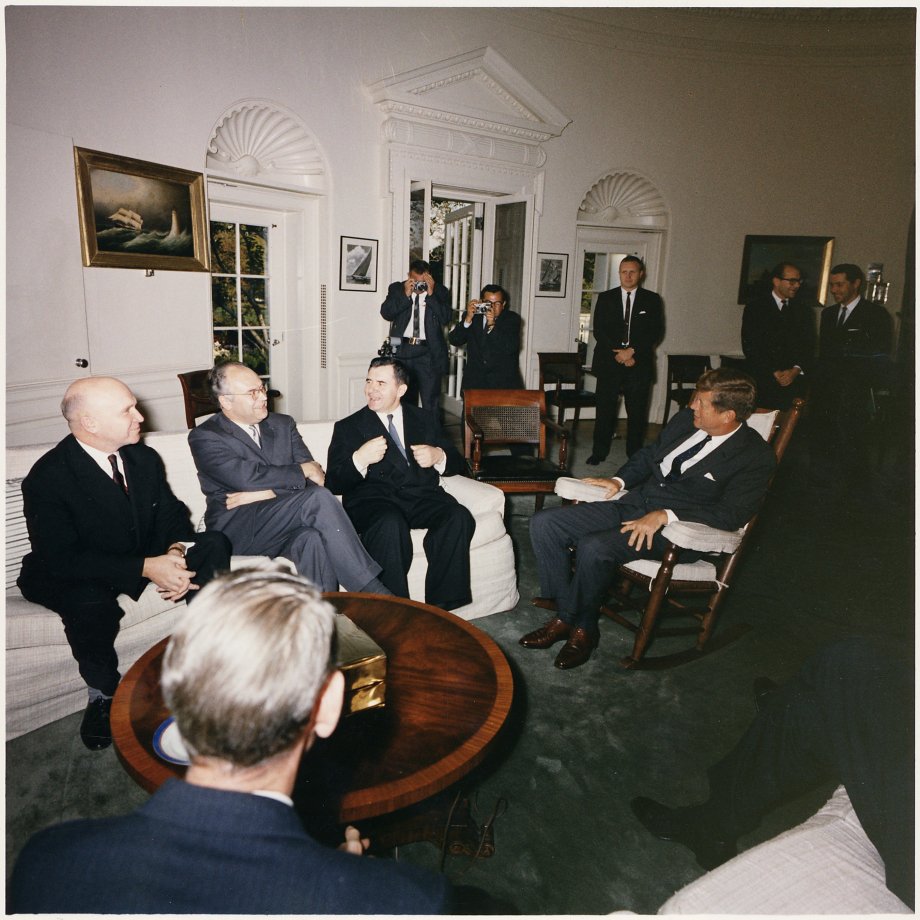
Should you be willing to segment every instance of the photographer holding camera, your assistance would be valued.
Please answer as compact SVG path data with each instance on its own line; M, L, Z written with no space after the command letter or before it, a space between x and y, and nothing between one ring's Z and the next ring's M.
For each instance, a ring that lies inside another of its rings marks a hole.
M442 377L448 370L448 351L443 328L450 320L451 304L449 291L432 277L429 264L422 260L414 260L410 265L406 281L392 283L380 311L382 317L390 322L390 351L410 370L410 387L403 401L414 405L420 395L422 408L433 413L436 419L440 419L439 403Z
M523 387L519 364L521 317L508 308L508 294L501 286L491 284L483 287L479 300L470 300L463 318L450 332L448 339L453 346L466 346L467 357L462 380L462 390L481 389L514 389Z

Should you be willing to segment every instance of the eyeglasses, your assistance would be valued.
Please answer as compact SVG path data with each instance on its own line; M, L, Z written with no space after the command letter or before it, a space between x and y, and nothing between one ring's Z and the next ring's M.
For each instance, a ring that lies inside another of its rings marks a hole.
M778 280L792 284L799 285L803 284L803 279L799 278L779 278Z
M267 394L267 389L265 385L260 386L262 387L251 389L241 393L223 393L220 395L231 396L248 396L254 400L259 398Z

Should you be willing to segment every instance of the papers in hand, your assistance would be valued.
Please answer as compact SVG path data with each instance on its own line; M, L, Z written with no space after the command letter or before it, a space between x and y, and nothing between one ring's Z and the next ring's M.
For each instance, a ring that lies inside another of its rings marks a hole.
M603 486L594 485L581 479L569 477L562 477L556 480L555 493L563 499L582 502L592 502L608 500L619 500L627 491L622 489L610 498L606 498L607 488Z

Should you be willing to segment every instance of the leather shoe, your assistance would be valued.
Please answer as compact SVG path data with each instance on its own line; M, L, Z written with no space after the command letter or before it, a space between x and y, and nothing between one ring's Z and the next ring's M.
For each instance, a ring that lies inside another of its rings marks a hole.
M545 649L562 640L568 638L571 630L570 625L558 618L554 618L541 627L523 636L519 641L522 646L529 649Z
M757 711L761 712L764 708L768 699L775 691L779 689L779 685L767 677L758 677L753 680L752 690Z
M691 850L700 866L709 871L737 855L736 841L723 839L706 827L699 817L694 817L693 812L700 813L698 808L671 808L647 797L637 797L630 802L631 809L642 825L654 836L663 840L680 843Z
M535 597L531 599L531 604L536 607L552 611L557 611L557 604L555 600L551 598Z
M83 743L89 750L101 750L111 745L112 741L110 721L111 698L98 698L87 705L80 727L80 735Z
M590 634L584 628L576 627L571 630L568 640L557 656L554 663L558 669L570 669L580 666L589 660L593 651L597 647L598 639Z
M585 461L587 465L596 466L600 464L606 458L602 458L592 454Z

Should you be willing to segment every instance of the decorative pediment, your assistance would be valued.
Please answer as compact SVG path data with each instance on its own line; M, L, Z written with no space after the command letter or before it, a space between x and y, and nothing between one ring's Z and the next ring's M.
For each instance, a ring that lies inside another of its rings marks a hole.
M381 80L368 87L369 94L384 116L384 135L389 140L457 153L540 166L545 158L538 145L560 134L571 120L559 110L500 55L489 47Z
M667 226L667 207L659 190L645 177L632 172L620 171L609 174L597 182L588 192L582 202L578 212L578 221L595 225L621 226L626 225Z

